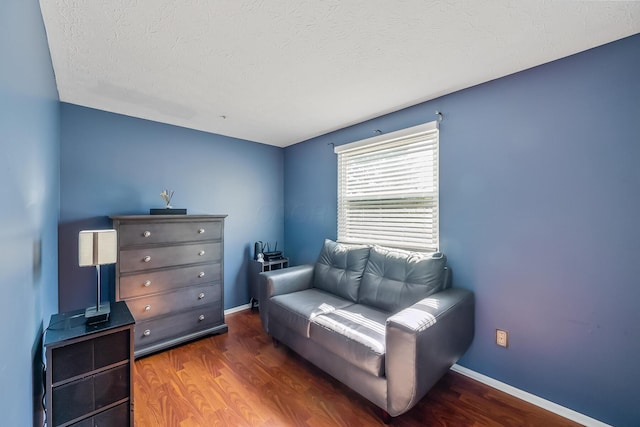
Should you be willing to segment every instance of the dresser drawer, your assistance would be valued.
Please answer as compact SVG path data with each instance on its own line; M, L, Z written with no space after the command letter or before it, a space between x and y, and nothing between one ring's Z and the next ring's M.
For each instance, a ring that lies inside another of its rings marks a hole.
M127 304L132 314L137 322L172 313L180 312L194 308L210 305L221 300L221 286L220 283L211 285L188 287L177 291L140 297L127 300Z
M222 243L196 243L198 244L130 249L122 250L119 255L119 267L120 273L123 273L190 264L220 261L222 250Z
M130 339L129 330L124 330L119 332L102 336L92 340L81 341L77 343L53 349L51 353L52 377L52 381L54 385L61 382L80 376L94 370L103 368L107 366L128 360L130 356Z
M53 399L53 416L52 425L56 426L68 422L81 416L129 397L130 385L130 366L128 364L105 371L52 389Z
M120 247L128 246L152 244L186 242L210 240L217 240L222 238L222 221L176 222L127 223L121 224L119 230Z
M146 321L136 323L134 334L136 352L154 344L192 334L220 325L223 319L222 301L204 306L200 309Z
M128 298L168 291L184 287L212 282L222 282L222 270L220 262L213 264L209 264L185 267L175 268L168 270L143 272L143 273L125 276L120 276L119 287L119 299Z
M130 406L129 402L126 402L109 409L105 411L101 412L94 416L73 424L69 427L79 427L124 426L133 424L130 419Z

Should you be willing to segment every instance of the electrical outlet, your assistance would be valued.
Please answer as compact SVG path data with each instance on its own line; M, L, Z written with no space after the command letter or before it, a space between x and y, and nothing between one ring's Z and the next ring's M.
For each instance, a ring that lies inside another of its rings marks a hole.
M508 332L504 330L496 329L496 344L503 347L507 348L508 346Z

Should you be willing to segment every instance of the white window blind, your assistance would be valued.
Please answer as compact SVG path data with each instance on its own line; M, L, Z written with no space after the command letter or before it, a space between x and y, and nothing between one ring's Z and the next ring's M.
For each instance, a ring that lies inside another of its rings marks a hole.
M366 243L427 252L437 251L439 244L438 229L438 152L439 138L436 121L426 124L336 147L335 151L338 155L338 240L347 243Z

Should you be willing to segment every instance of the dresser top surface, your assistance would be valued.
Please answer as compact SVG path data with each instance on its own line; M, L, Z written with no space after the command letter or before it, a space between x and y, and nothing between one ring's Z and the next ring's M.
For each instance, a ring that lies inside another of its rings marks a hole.
M135 321L128 308L125 302L111 302L111 312L108 321L92 325L87 325L84 315L85 309L76 310L64 313L52 314L49 326L46 331L44 342L45 346L53 345L58 343L77 338L115 328L133 324Z
M223 214L219 215L117 215L109 216L110 219L118 220L123 221L138 221L161 220L205 220L224 219L229 215Z

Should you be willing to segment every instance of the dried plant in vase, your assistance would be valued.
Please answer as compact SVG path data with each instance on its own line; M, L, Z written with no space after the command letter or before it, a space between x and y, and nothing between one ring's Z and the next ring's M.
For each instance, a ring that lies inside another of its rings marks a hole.
M161 198L162 197L166 204L165 208L167 209L171 209L172 207L170 204L172 198L174 193L174 191L165 189L160 194Z

